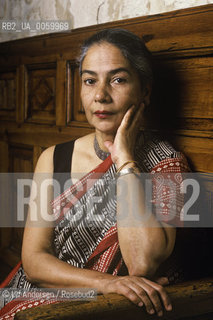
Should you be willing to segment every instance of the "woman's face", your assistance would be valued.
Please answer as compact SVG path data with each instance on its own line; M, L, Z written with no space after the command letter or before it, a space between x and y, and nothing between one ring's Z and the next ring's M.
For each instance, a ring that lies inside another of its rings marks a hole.
M118 128L126 112L133 104L137 106L143 101L143 94L138 75L134 68L132 68L128 60L124 57L119 48L106 42L100 44L96 44L90 47L83 61L82 68L82 79L81 96L82 102L88 121L96 130L106 134L115 135Z

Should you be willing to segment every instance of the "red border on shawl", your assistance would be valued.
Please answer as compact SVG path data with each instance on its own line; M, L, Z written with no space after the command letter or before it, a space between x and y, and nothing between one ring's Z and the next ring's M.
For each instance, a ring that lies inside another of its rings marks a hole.
M117 231L111 235L107 236L108 237L102 239L102 240L96 248L92 254L89 258L87 262L87 263L89 262L95 257L106 250L108 248L113 245L114 245L115 242L118 242L118 238ZM114 226L110 228L107 233L109 233L111 229L115 228Z
M110 155L99 165L93 170L91 171L83 177L77 182L68 189L66 190L55 199L51 202L52 206L60 205L64 198L66 198L66 193L68 192L69 194L73 192L75 192L74 200L73 198L72 201L68 201L68 203L64 206L59 215L57 221L58 222L62 219L65 213L83 196L95 183L110 167L113 163ZM78 185L80 185L83 187L82 190L78 190L77 195L76 193ZM89 178L91 179L86 179Z
M20 267L22 262L20 260L18 263L12 270L4 281L0 284L0 288L3 288L7 286L14 276L16 272L17 272Z

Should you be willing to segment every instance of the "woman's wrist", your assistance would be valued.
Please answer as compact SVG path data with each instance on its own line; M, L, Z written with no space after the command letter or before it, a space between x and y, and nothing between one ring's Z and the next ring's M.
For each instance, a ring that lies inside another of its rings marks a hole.
M129 168L134 166L134 161L135 161L134 157L130 154L125 154L127 155L120 155L117 159L115 163L117 171L124 163L130 162L128 164L128 166Z
M119 167L117 167L117 173L118 173L125 169L130 169L137 168L137 162L133 160L129 160L125 162Z
M114 276L110 274L104 273L100 273L100 275L99 273L93 283L94 287L96 288L98 293L102 293L102 294L106 293L106 289L107 285L117 276Z

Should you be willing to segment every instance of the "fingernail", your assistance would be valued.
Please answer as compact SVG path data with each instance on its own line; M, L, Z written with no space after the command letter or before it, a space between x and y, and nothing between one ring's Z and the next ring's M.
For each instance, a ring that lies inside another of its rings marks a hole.
M162 279L165 283L169 284L168 278L167 277L163 277Z
M155 313L154 309L152 309L148 312L151 314L154 314Z
M163 314L163 312L161 310L159 313L158 311L158 315L160 318Z
M144 306L143 305L143 302L139 302L138 305L140 307Z
M172 305L170 303L167 307L167 310L170 311L172 310Z

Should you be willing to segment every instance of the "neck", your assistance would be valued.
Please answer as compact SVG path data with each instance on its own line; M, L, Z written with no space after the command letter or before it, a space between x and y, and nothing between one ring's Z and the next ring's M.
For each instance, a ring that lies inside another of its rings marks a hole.
M102 150L106 152L110 152L109 151L105 145L104 144L105 141L112 141L113 143L114 139L114 135L113 134L109 134L103 133L99 131L96 130L95 134L96 136L96 138L98 142L99 146L101 149Z

